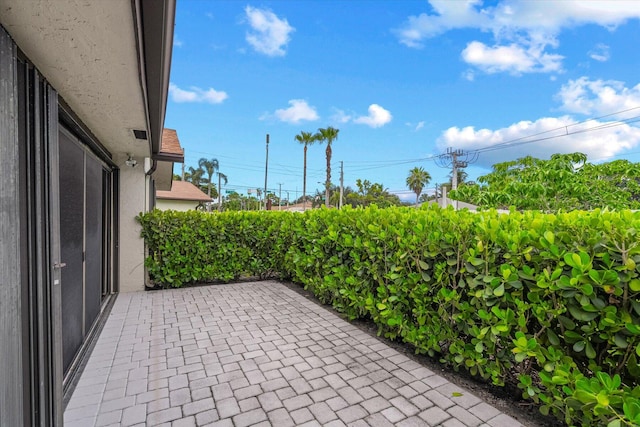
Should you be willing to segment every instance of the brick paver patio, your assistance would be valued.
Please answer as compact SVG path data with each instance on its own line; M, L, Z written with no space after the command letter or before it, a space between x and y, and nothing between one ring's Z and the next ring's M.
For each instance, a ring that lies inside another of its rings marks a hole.
M268 281L118 295L109 317L65 411L65 426L271 426L459 426L517 427L522 424L363 331L279 283Z

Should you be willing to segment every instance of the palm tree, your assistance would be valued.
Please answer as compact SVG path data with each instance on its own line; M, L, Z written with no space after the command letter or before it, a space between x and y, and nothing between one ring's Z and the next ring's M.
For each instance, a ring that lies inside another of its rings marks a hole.
M317 140L316 136L309 132L300 131L300 134L295 136L295 140L304 145L303 182L303 210L307 209L306 208L306 184L307 162L307 153L308 145L313 144Z
M213 158L212 159L200 158L198 162L198 166L206 173L208 177L207 182L208 196L211 197L212 181L214 173L219 169L219 163L217 159ZM208 212L211 210L211 205L209 204Z
M222 208L221 197L222 188L221 184L221 180L225 180L224 181L225 186L228 182L228 179L226 175L220 172L217 172L218 180L218 209L220 212Z
M410 174L406 179L406 183L407 187L413 191L416 195L416 206L418 205L419 197L422 192L423 188L430 182L431 178L430 174L421 167L415 167L410 170Z
M326 128L319 128L316 134L316 138L320 143L325 142L327 143L326 154L326 169L325 196L325 203L326 207L329 207L329 197L331 181L331 161L332 151L331 146L332 142L338 138L339 129L336 129L332 127L328 127Z
M194 185L201 190L203 189L203 180L204 170L200 168L196 169L190 166L188 170L185 174L185 181L192 183Z
M259 202L258 206L258 210L260 210L262 205L262 189L258 188L256 190L257 197Z
M198 165L207 175L207 180L208 196L211 197L212 181L213 177L215 173L219 168L219 163L217 159L214 158L210 159L202 158L198 160Z

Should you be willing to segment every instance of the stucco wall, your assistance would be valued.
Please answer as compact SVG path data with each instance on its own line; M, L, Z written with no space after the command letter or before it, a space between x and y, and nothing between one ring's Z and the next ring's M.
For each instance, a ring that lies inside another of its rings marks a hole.
M194 210L198 206L199 202L195 201L178 200L158 199L156 201L156 207L161 210L172 210L181 211Z
M144 242L140 235L141 228L135 217L141 212L146 212L148 207L148 191L149 179L145 174L145 163L142 158L137 158L138 164L133 168L124 164L126 157L115 160L120 165L120 190L119 213L119 280L120 292L130 292L144 290L146 277L144 264L145 252Z

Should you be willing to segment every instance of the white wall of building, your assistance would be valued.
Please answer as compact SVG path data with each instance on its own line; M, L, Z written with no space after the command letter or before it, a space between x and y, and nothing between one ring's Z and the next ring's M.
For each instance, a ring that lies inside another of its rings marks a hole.
M149 188L150 178L146 176L145 171L146 162L137 157L138 164L133 168L125 164L126 156L116 159L116 163L120 165L119 236L119 251L117 255L119 259L119 292L130 292L144 290L146 276L144 264L145 254L144 240L140 237L141 227L135 218L142 212L148 212Z
M171 210L182 211L195 210L199 203L198 201L180 200L160 199L156 199L156 207L161 210Z

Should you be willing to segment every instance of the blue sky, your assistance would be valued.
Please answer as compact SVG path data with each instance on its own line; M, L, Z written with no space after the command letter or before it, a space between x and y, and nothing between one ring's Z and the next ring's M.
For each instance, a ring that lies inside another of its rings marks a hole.
M446 182L449 171L438 166L433 158L451 148L479 154L467 171L471 180L488 172L492 164L529 155L545 158L556 152L585 152L593 162L617 159L640 160L640 1L583 1L379 0L262 1L258 2L178 0L170 88L165 127L176 129L184 149L186 166L196 166L200 157L218 158L221 172L228 176L228 188L247 194L247 189L264 187L265 135L270 134L268 188L293 197L302 195L303 147L293 140L297 133L330 126L340 129L338 140L333 144L332 182L339 183L340 160L344 162L344 184L354 187L357 178L379 182L405 200L415 199L404 184L410 168L421 166L432 174L432 184ZM311 146L308 151L307 194L321 188L325 178L325 146Z

